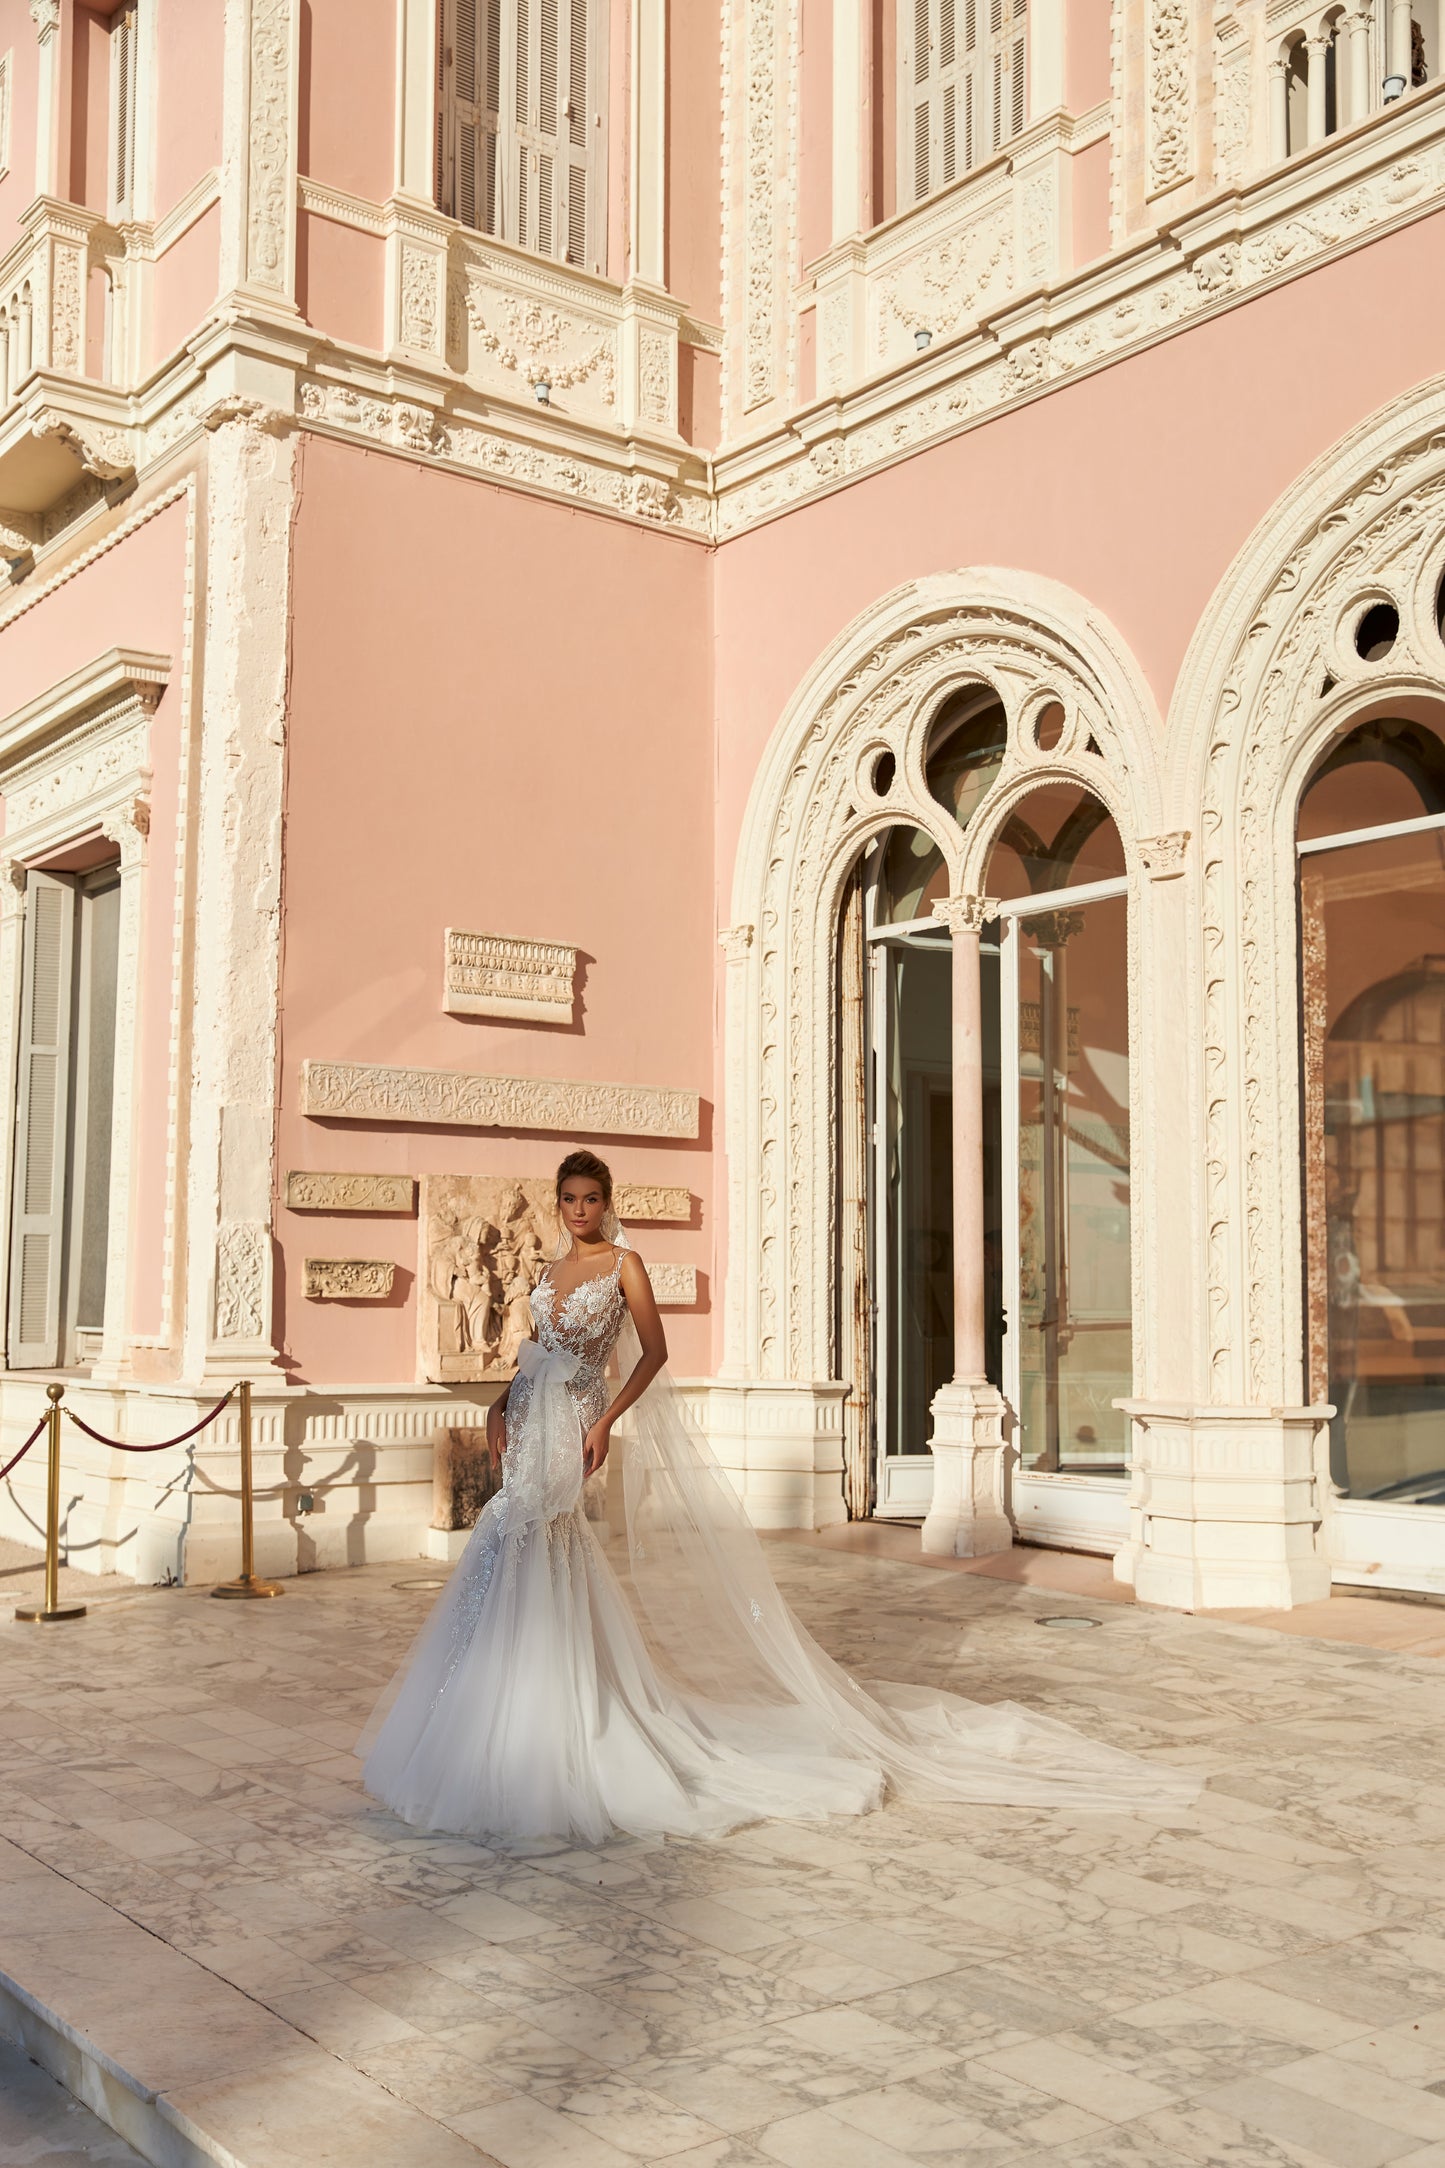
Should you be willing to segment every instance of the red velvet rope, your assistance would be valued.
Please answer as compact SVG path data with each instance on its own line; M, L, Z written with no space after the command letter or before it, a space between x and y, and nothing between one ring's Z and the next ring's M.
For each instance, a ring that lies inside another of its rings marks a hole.
M43 1415L35 1428L16 1454L0 1470L0 1482L5 1478L24 1456L46 1428L48 1418Z
M67 1406L63 1411L80 1430L95 1441L116 1449L143 1453L167 1449L188 1441L212 1423L238 1390L234 1385L203 1418L189 1429L176 1437L151 1444L134 1444L110 1438L90 1427Z

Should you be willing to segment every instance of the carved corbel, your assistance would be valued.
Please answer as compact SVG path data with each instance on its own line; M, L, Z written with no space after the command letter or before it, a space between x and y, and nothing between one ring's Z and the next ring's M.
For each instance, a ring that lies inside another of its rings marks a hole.
M60 0L30 0L30 14L40 41L58 31L60 24Z
M753 942L754 928L751 923L744 923L719 931L718 940L728 963L740 963L745 961Z
M23 916L26 908L28 881L28 869L24 862L16 858L0 857L0 922L7 922Z
M42 410L32 421L31 434L37 441L56 440L66 444L79 460L83 473L103 483L114 482L134 473L135 455L129 440L120 432L78 427L73 421L49 410Z
M294 418L253 397L231 394L216 400L202 412L200 419L203 429L213 432L233 422L239 422L261 434L281 437L291 425Z
M33 567L35 550L41 538L38 522L26 514L7 509L0 509L0 566L8 583L12 584L26 576Z
M150 827L150 805L144 797L136 797L106 814L101 822L102 833L119 848L123 870L140 864L144 857L144 848Z

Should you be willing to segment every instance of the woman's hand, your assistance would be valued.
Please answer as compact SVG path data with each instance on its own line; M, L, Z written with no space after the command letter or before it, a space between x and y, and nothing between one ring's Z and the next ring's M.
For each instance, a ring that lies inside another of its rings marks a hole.
M607 1457L610 1440L610 1420L604 1417L591 1426L584 1441L583 1466L584 1480L597 1473L603 1465Z
M490 1458L494 1466L500 1465L505 1446L505 1398L491 1404L487 1413L485 1431Z

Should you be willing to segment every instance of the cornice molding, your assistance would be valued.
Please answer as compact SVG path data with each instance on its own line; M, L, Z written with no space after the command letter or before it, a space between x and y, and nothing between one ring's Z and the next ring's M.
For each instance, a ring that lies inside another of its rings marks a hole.
M169 681L173 661L168 655L113 647L63 680L0 719L0 768L10 771L6 783L13 782L16 763L25 759L59 731L72 729L93 716L118 714L128 708L147 716L152 713Z

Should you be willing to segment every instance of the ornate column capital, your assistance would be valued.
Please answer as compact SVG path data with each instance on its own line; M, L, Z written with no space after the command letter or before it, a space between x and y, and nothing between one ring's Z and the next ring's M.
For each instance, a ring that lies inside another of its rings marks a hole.
M997 899L977 894L952 895L934 902L930 914L948 927L951 935L968 934L979 935L985 921L997 913Z
M29 0L31 17L36 29L38 39L42 41L58 31L60 22L60 0Z
M718 941L728 963L740 963L745 960L752 946L755 930L751 923L741 923L735 926L719 930Z
M1155 836L1139 839L1139 850L1146 873L1151 880L1165 880L1180 876L1184 872L1191 831L1169 831Z
M0 859L0 922L23 916L26 908L28 869L24 862L16 858L4 857Z

